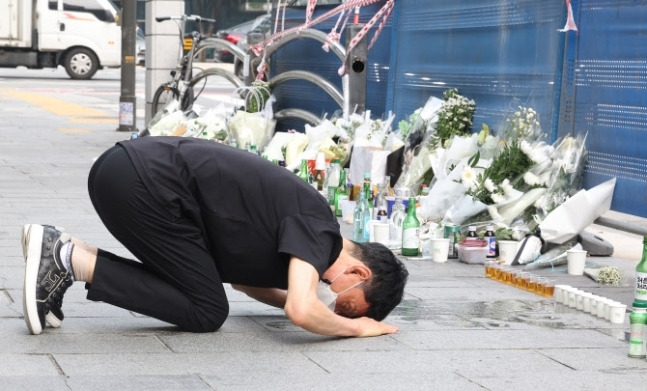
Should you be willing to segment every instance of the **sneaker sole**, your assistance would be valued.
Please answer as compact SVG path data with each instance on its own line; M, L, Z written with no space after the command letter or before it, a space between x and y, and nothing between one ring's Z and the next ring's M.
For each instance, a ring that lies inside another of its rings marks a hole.
M28 241L29 234L32 224L25 224L22 229L21 241L24 259L27 263L27 257L29 252L27 247L29 240ZM53 328L58 328L62 325L62 320L55 316L52 312L48 311L45 317L46 322ZM58 231L63 231L63 229L59 227L55 227ZM41 235L42 238L42 232Z
M26 261L23 297L23 305L25 321L28 328L31 334L36 335L42 333L42 327L38 313L36 298L36 287L41 257L42 240L44 231L43 226L36 224L28 224L23 227L23 244L23 249L26 255L25 259Z

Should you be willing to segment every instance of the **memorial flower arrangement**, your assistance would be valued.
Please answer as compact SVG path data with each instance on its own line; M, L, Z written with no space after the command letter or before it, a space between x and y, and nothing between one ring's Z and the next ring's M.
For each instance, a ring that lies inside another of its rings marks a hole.
M586 137L568 137L551 144L544 142L538 115L535 110L525 107L520 107L505 121L506 127L495 136L486 124L478 134L454 135L428 152L430 164L435 174L430 184L430 196L421 201L420 215L425 221L440 224L476 225L482 227L491 223L502 236L518 240L534 230L546 216L581 188L582 169L585 157L584 141Z

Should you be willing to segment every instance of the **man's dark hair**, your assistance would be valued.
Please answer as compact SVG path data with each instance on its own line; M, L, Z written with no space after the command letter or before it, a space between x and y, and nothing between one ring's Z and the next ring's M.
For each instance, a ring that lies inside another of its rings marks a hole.
M379 243L362 243L352 242L356 245L350 252L352 256L364 263L372 271L372 277L368 280L364 286L365 297L369 305L367 316L379 321L383 320L402 300L404 289L408 276L408 272L402 262L385 246Z

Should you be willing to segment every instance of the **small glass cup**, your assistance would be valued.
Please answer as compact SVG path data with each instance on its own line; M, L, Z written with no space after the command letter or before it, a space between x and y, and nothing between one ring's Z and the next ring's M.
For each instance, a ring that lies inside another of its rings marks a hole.
M543 296L551 298L554 296L555 288L555 281L547 278L546 277L545 281L543 293Z
M494 278L494 270L495 268L498 264L498 262L494 261L486 261L485 266L485 276L489 278Z
M543 277L538 276L535 281L535 288L534 293L544 296L544 290L546 283L547 279Z
M537 284L539 281L539 276L537 276L533 274L527 277L529 277L528 281L528 285L526 286L526 290L529 292L535 293L537 289Z

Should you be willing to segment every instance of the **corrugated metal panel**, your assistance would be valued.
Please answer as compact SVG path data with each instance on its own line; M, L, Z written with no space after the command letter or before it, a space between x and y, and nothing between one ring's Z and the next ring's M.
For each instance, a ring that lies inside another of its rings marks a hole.
M555 102L561 80L561 67L563 52L563 34L556 31L564 25L565 7L561 1L508 0L490 1L466 0L399 0L398 4L397 45L396 63L393 67L394 81L388 106L401 117L421 106L429 96L441 97L447 88L458 88L460 93L476 101L475 128L480 128L483 122L495 129L504 121L505 114L518 105L534 107L539 114L543 126L551 135L555 134L557 113Z
M573 109L573 129L575 133L589 132L587 147L589 151L589 161L585 169L585 187L590 188L614 176L618 178L612 206L614 210L647 217L647 102L647 0L580 0L578 26L580 30L576 44L577 49L573 62L571 79L574 86L575 94Z

